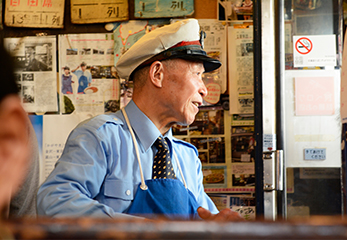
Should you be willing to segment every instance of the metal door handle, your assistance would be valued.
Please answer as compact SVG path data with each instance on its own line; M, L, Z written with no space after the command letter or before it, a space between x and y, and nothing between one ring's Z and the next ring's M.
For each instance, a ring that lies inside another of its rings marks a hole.
M270 184L271 183L264 183L264 191L271 191L275 190L279 191L283 191L284 187L284 181L283 183L284 175L283 154L283 150L276 150L272 151L269 151L263 152L263 160L266 161L272 160L275 167L274 168L275 172L273 173L274 177L274 183Z

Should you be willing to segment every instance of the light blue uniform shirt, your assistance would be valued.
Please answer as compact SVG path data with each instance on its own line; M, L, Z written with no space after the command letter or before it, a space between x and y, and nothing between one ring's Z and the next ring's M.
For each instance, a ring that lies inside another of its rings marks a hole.
M125 213L131 204L141 180L139 166L136 155L133 141L122 113L119 111L116 113L100 115L84 122L71 132L62 155L58 161L55 168L40 188L38 194L38 214L43 215L61 217L72 217L89 216L100 217L107 216L115 218L129 216ZM169 138L168 145L176 152L188 188L194 195L200 205L214 213L218 212L214 204L204 191L202 182L203 178L198 152L193 145L173 137L171 130L164 136ZM131 100L125 108L136 137L144 175L144 179L151 179L152 175L153 158L156 150L153 144L161 134L151 120L143 113L139 109ZM182 181L182 176L172 155L174 170L178 179Z

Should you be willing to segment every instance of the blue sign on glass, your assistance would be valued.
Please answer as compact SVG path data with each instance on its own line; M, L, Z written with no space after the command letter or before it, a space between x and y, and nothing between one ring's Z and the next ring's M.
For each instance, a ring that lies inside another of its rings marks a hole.
M134 0L134 18L152 18L171 17L175 17L188 16L194 14L194 0L175 0L177 1L171 0Z
M326 158L326 149L324 148L308 148L304 149L304 159L307 160L325 160Z

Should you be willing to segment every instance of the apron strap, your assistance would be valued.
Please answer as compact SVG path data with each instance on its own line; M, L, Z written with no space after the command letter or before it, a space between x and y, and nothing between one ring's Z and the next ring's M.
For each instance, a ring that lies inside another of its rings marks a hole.
M121 109L126 121L128 127L133 140L137 158L139 166L141 177L141 183L140 188L143 190L147 190L148 188L145 182L143 174L142 168L138 146L136 140L135 135L132 128L126 112L124 108ZM177 156L174 150L175 149L172 149L174 157L180 172L183 182L185 188L187 189L187 185Z
M174 157L176 161L178 167L183 181L184 186L187 190L187 185L184 177L183 174L180 164L178 160L178 158L174 150L173 151Z
M122 108L122 112L124 116L130 132L133 140L136 153L139 166L140 170L141 178L141 183L140 188L143 190L147 190L148 188L145 183L144 177L143 174L142 167L140 159L140 156L137 144L136 143L136 139L133 131L129 121L128 117L124 108Z

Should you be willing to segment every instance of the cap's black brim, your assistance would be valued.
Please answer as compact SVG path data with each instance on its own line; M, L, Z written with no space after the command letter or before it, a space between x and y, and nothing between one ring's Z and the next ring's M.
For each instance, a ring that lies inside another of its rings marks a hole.
M186 60L195 61L202 61L205 69L205 72L210 72L217 69L222 65L220 61L218 60L205 55L195 54L186 54L182 55L177 55L174 57L181 58Z

